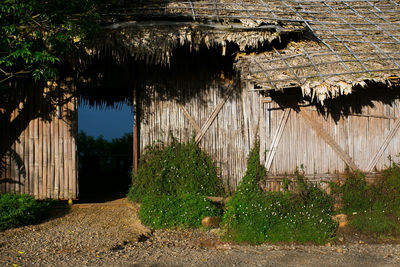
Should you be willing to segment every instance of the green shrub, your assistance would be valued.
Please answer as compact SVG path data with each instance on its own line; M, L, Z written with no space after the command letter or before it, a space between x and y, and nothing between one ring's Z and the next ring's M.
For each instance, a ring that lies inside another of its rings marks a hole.
M221 210L216 207L205 197L193 195L173 196L165 196L153 196L145 197L142 202L139 214L140 218L143 223L156 229L184 227L184 228L191 227L197 227L201 226L201 221L204 216L220 216Z
M35 200L32 196L25 195L9 194L0 194L0 230L3 230L15 227L37 223L44 219L47 216L52 202L48 201L39 201Z
M391 210L395 212L400 211L400 163L393 163L390 167L383 171L383 177L376 186L376 191L380 193L378 198L385 203Z
M344 184L340 187L339 191L341 195L341 198L343 206L343 211L346 211L348 213L354 212L367 209L373 201L372 197L372 191L370 187L368 187L365 179L365 175L358 171L354 171L356 172L349 173Z
M226 211L223 217L223 226L226 230L226 234L225 238L237 242L259 243L268 241L271 242L277 242L281 241L302 243L307 242L324 243L334 235L337 225L332 219L330 215L333 209L333 199L315 185L308 185L301 174L297 172L296 192L263 192L258 185L259 180L265 177L265 169L259 163L259 148L257 143L250 153L248 160L248 164L246 173L232 198L227 204Z
M335 192L342 200L343 206L342 212L349 214L349 224L357 230L371 234L376 234L381 236L396 235L400 235L400 165L395 163L384 171L382 177L378 183L374 185L367 185L364 175L358 172L349 174L344 184L336 189Z
M190 195L209 196L220 196L224 194L223 186L217 174L217 171L210 157L205 153L195 144L194 140L188 143L180 143L174 138L172 142L168 147L162 144L147 148L147 150L140 163L137 175L133 177L133 183L128 194L128 198L133 201L142 201L145 196L178 196L190 194Z
M366 210L362 210L358 211L356 215L350 214L349 224L357 230L369 233L382 234L392 233L396 230L396 222L387 217L391 215L389 215L385 206L385 204L379 201L376 201L371 208Z
M157 228L196 227L201 226L201 219L206 216L221 216L221 209L216 207L208 200L203 196L219 196L224 195L223 187L211 158L198 147L193 140L188 143L180 143L175 138L168 147L162 144L148 148L146 153L140 163L137 176L134 177L133 183L128 194L128 198L133 201L141 201L140 218L143 223L152 227Z

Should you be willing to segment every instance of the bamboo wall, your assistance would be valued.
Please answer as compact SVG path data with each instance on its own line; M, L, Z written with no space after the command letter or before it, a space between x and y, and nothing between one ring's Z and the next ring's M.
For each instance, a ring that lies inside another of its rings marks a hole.
M361 113L350 114L335 122L331 116L322 116L312 107L301 107L300 110L288 112L286 124L282 126L282 118L286 109L281 109L276 102L265 103L259 93L242 90L241 96L230 96L199 143L201 148L211 155L220 169L225 183L233 190L241 179L246 169L246 158L257 134L260 140L260 153L261 163L268 166L268 178L265 186L267 190L280 190L282 177L293 174L296 168L303 165L306 176L310 181L329 181L342 178L349 165L342 159L346 158L362 171L369 173L382 169L391 164L391 159L399 162L400 144L398 134L399 122L395 119L400 116L398 99L391 105L376 101L371 105L364 107ZM195 128L176 101L169 101L162 98L154 91L149 105L143 108L143 112L140 129L140 150L143 154L145 146L160 141L169 142L168 134L170 130L180 141L188 141L196 131ZM215 108L223 99L217 87L211 87L183 104L187 112L197 124L201 128ZM270 166L265 162L272 157ZM276 134L281 126L281 134Z
M212 156L221 172L225 185L234 189L243 175L246 167L246 157L249 151L253 139L248 136L254 136L249 126L252 122L248 119L252 112L249 108L247 95L243 95L237 98L234 91L222 107L215 119L199 142L200 147ZM140 131L140 153L143 153L146 146L153 144L160 140L167 143L170 141L169 131L180 141L190 141L193 136L198 133L185 115L178 103L179 99L176 101L170 101L162 98L154 89L151 98L150 104L143 104L142 109ZM220 95L220 88L216 85L191 97L189 102L182 103L186 111L193 119L200 128L205 124L217 106L224 99L224 95ZM193 93L189 89L187 92L189 95Z
M377 162L372 169L367 168L371 161L381 147L390 131L395 125L395 118L399 117L399 100L391 106L375 101L373 107L364 107L361 114L353 114L336 122L330 117L323 118L313 107L301 108L310 114L312 120L318 122L322 127L346 153L352 158L358 169L365 172L380 170L391 164L389 157L399 162L400 144L397 131L391 139ZM291 111L273 160L269 173L273 175L292 173L296 166L304 165L307 174L326 174L343 173L346 169L346 164L338 154L324 139L320 137L300 113ZM265 161L267 153L282 116L283 110L270 110L279 106L275 103L263 103L260 108L262 112L260 119L260 142L261 160Z
M65 104L59 105L51 116L51 121L43 120L42 118L38 118L31 120L16 142L11 147L20 157L23 161L26 175L23 175L18 169L16 162L7 156L7 168L0 178L0 188L1 192L22 193L32 195L39 199L44 199L48 198L57 199L76 199L78 195L76 145L75 137L76 135L76 109L77 105L76 98L69 95L64 95L62 99L67 100ZM29 93L27 97L35 97L30 95L31 90L25 90ZM39 100L36 105L45 105ZM18 116L18 111L14 111L14 116ZM34 107L30 107L30 112L33 112Z

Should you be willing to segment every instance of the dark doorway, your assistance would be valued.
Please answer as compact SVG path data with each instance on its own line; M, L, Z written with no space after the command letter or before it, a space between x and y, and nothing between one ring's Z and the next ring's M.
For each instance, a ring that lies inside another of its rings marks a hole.
M104 202L125 197L129 188L131 181L131 171L133 159L133 145L132 132L133 114L129 105L121 104L115 105L111 107L98 107L82 104L78 107L79 121L78 126L79 132L77 138L79 176L79 202Z

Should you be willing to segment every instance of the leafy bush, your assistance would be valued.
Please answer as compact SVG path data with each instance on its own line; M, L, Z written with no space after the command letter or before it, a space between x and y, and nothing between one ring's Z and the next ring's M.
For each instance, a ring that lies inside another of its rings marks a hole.
M333 199L317 187L305 183L303 176L297 171L296 192L263 192L259 187L258 182L265 174L265 168L259 164L259 148L257 143L250 153L248 160L248 164L246 173L232 198L227 204L227 209L223 217L223 225L226 231L226 239L238 242L244 241L249 243L274 242L283 241L304 243L309 241L318 243L322 243L332 237L336 228L336 224L332 219L330 215L333 209Z
M376 186L376 190L374 191L380 192L379 196L379 200L385 203L391 210L395 212L400 211L400 163L393 163L390 167L383 171L383 179L380 180Z
M400 235L400 165L395 163L384 171L382 178L376 185L367 185L364 175L358 172L349 174L344 184L336 189L335 192L342 200L343 206L342 212L349 214L349 224L357 230L372 234L376 234L384 236L391 235Z
M343 211L346 211L348 213L354 212L367 209L371 205L372 201L372 191L367 185L364 174L358 171L356 171L349 174L344 183L339 190L343 206Z
M133 183L128 194L128 198L133 201L141 201L147 196L180 196L184 195L213 196L220 196L224 194L223 186L217 174L217 171L210 157L205 153L195 144L194 140L188 143L179 143L174 137L172 143L166 147L163 143L148 148L145 154L141 159L137 175L133 177Z
M128 194L128 198L133 201L141 201L140 218L143 223L155 228L196 227L201 226L201 219L206 216L220 216L222 210L216 207L208 200L204 196L219 196L224 194L222 183L217 175L217 171L210 157L199 148L193 140L188 143L180 143L175 138L169 146L162 144L148 148L139 165L138 174L134 178L132 186Z
M52 201L39 201L35 200L32 196L25 195L9 194L0 194L0 230L3 230L15 227L37 223L47 217Z
M154 228L160 229L161 228L192 227L197 227L201 226L201 219L206 216L220 216L220 210L216 207L205 197L193 195L173 196L153 196L145 197L142 202L139 214L141 221L145 224Z

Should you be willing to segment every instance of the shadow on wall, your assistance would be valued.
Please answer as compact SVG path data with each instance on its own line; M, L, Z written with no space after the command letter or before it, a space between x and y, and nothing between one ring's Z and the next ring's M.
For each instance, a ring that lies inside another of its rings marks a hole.
M21 135L27 128L31 122L36 119L49 123L57 116L57 110L62 113L59 117L68 125L72 135L76 134L76 127L74 123L76 120L76 110L69 109L68 105L76 95L72 85L64 81L63 86L55 83L48 83L48 87L43 83L36 83L28 79L20 79L1 86L0 91L0 177L4 178L0 180L0 184L8 183L13 184L15 183L20 185L24 182L16 180L12 177L4 176L5 170L16 167L19 175L26 179L26 167L24 163L23 155L22 155L12 147L16 143L21 143ZM44 134L38 130L35 136Z
M362 110L367 107L374 108L375 106L374 102L380 102L380 103L392 106L396 100L400 99L400 86L398 85L391 86L380 82L366 81L366 86L362 87L358 85L353 87L352 93L347 95L342 95L338 97L330 99L326 99L323 106L319 103L315 101L311 101L311 97L303 97L300 88L296 88L284 90L283 92L271 91L269 96L282 108L291 108L297 112L300 111L300 107L305 106L313 106L317 109L318 113L326 117L330 116L336 122L343 118L347 118L350 114L362 114Z

